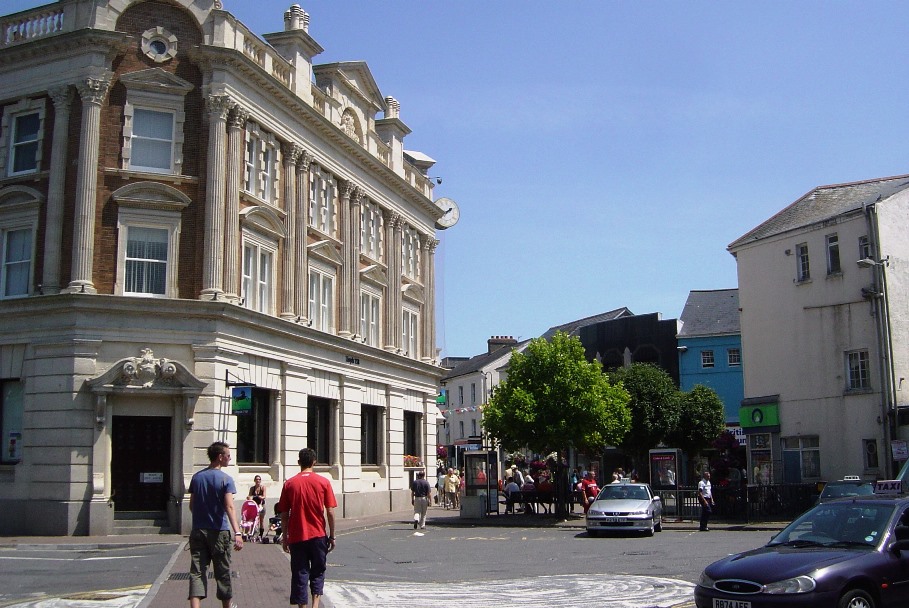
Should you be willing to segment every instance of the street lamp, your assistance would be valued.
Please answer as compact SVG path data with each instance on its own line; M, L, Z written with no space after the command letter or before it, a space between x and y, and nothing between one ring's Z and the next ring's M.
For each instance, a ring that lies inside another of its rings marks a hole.
M871 268L873 272L872 289L862 288L862 296L871 301L878 342L882 388L881 417L884 434L885 477L890 478L893 474L893 457L891 443L894 437L895 407L895 380L887 282L885 269L889 266L890 259L888 255L880 260L868 257L856 261L858 268Z

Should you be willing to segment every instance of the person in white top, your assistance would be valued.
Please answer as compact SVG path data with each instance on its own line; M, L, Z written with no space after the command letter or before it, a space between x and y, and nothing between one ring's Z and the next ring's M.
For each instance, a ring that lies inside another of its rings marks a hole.
M711 476L709 471L705 470L702 474L702 478L698 485L698 496L701 507L700 525L699 527L700 531L709 531L708 524L714 502L712 495L712 489L710 481Z

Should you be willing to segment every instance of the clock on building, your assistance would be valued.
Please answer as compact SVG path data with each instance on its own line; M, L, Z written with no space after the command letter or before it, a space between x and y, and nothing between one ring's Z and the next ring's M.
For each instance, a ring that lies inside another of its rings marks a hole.
M446 212L436 221L436 227L441 230L447 229L457 223L459 219L459 208L456 202L452 199L443 197L435 201L435 204Z

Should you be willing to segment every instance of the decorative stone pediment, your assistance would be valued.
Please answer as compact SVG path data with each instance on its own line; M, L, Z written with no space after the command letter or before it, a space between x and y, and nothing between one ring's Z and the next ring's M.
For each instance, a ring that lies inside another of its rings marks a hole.
M207 383L194 376L182 363L164 358L156 358L151 348L144 348L139 357L130 357L119 360L106 372L100 376L85 381L86 388L95 396L96 421L100 428L106 421L106 400L109 395L132 395L167 396L180 400L187 428L192 428L195 404Z
M114 191L110 197L120 206L135 208L153 209L180 212L190 204L191 199L183 193L172 187L159 182L143 181L131 183Z
M260 205L243 209L240 213L241 224L248 228L277 240L285 238L286 234L284 223L275 211L268 207Z
M318 86L332 85L340 89L345 96L359 98L359 105L368 106L369 112L364 106L363 110L365 114L372 115L377 111L385 109L385 100L365 61L347 61L326 64L314 65L313 71Z
M360 274L361 280L368 281L383 286L387 285L387 274L380 266L373 264L360 270Z
M125 74L119 77L120 82L130 90L140 90L152 92L158 92L172 95L175 94L184 95L194 88L191 83L161 68L156 67Z
M423 287L415 284L406 284L401 287L402 296L414 302L420 303L424 303L425 297L425 293Z
M308 246L309 254L338 265L342 265L342 259L333 242L328 240L322 240Z

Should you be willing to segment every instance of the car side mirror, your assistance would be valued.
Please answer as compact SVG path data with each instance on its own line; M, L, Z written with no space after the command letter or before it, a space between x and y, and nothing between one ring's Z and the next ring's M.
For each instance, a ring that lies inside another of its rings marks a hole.
M653 499L655 501L661 501L661 500L660 496L654 496Z

